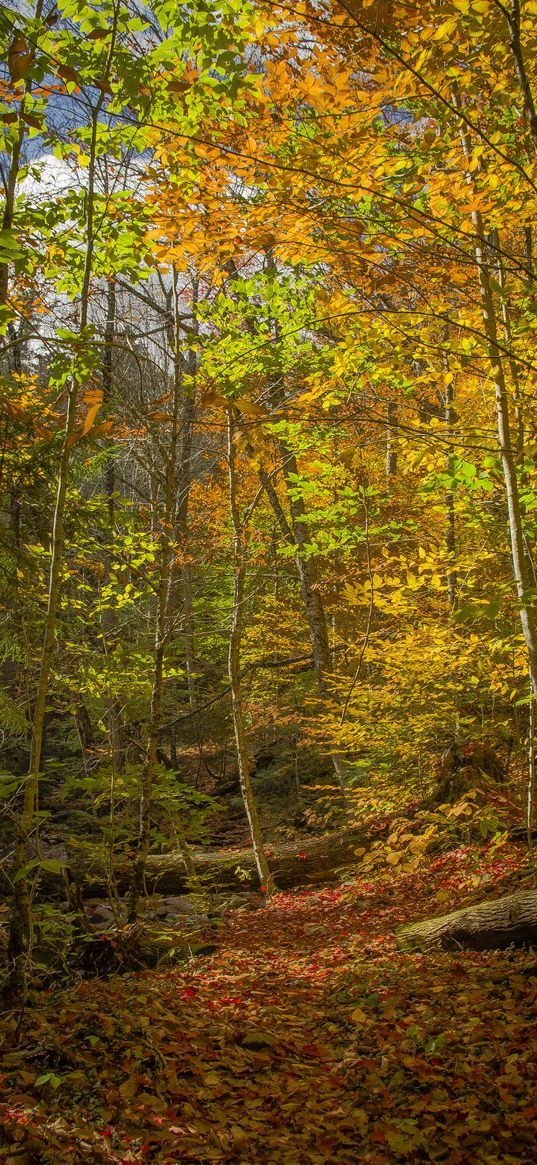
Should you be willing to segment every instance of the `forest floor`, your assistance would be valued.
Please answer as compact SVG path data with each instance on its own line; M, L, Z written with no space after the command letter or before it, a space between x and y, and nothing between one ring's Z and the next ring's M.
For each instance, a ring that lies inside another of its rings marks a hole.
M403 954L396 949L394 930L400 924L526 886L524 847L508 844L499 853L476 844L426 858L417 873L390 873L325 888L279 895L256 913L229 912L222 920L214 953L177 968L147 971L38 992L28 1001L20 1043L14 1041L15 1014L3 1018L0 1068L3 1099L0 1159L8 1165L111 1165L224 1162L240 1165L351 1165L355 1163L428 1162L457 1165L535 1162L537 1103L535 1095L537 971L535 953L522 951Z

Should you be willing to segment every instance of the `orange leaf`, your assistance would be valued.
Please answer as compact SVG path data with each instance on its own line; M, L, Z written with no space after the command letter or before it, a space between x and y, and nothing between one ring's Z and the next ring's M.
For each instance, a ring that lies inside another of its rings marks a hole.
M89 408L80 434L80 438L86 436L92 428L97 414L101 407L103 394L100 392L91 394L96 398Z

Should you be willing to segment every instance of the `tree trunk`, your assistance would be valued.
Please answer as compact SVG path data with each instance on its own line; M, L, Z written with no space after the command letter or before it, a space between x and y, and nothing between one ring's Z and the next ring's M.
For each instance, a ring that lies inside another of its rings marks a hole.
M502 949L511 945L522 946L537 942L537 890L526 890L489 902L484 902L443 915L399 928L397 932L397 944L400 950L424 950L438 945L447 950L470 949L479 950Z
M506 19L508 28L510 45L512 53L517 80L523 97L524 107L529 125L530 134L536 155L537 153L537 114L531 88L526 70L520 34L520 23L521 19L520 6L520 0L510 0L510 5L499 5Z
M104 339L102 370L103 406L111 411L114 386L114 346L116 327L116 290L113 278L107 281L107 304ZM125 764L125 755L120 702L114 692L109 692L107 718L112 770L111 793L111 843L114 836L114 813L115 787L117 776L123 771ZM116 449L112 440L109 446L109 454L105 471L105 492L108 520L108 530L112 540L116 525L116 475L114 453ZM105 604L101 617L103 636L102 642L105 654L113 648L117 623L116 612L110 604ZM104 583L109 583L112 558L110 547L106 547L104 554Z
M48 598L32 726L32 739L22 812L18 823L13 866L13 895L8 946L9 973L3 990L21 1000L25 998L27 965L31 956L32 942L31 891L26 869L31 832L34 828L38 797L45 713L54 651L58 610L62 584L62 569L64 542L64 525L71 454L76 431L76 412L82 384L73 375L68 391L63 443L58 474L51 541L51 555L48 580ZM105 86L91 110L91 125L86 203L86 246L80 295L80 336L84 338L89 318L89 306L96 232L94 215L95 187L95 171L99 118L105 95ZM117 15L112 25L103 79L108 79L116 42ZM0 304L7 290L7 268L0 273ZM41 12L41 0L35 11Z
M305 521L306 512L303 499L292 497L291 488L294 484L290 475L299 475L296 458L283 438L278 443L282 461L282 471L288 494L291 526L288 522L269 474L260 468L259 475L278 523L287 541L294 547L296 567L308 625L318 691L322 708L327 708L331 699L327 680L333 669L326 618L322 599L311 563L307 555L308 531ZM343 758L333 746L328 754L340 785L343 803L346 804L346 766ZM282 376L275 376L271 388L271 404L276 411L286 404ZM267 270L276 278L276 265L273 253L269 248L266 253ZM237 278L237 272L234 262L229 267L232 279ZM274 328L274 340L276 344L280 341L277 323ZM247 325L252 335L256 335L255 323L251 322Z
M85 775L86 777L90 777L94 768L98 765L100 758L99 753L96 752L96 745L93 727L89 713L85 704L75 694L75 702L74 717L80 744Z
M448 560L447 577L448 604L451 612L455 611L457 604L457 572L455 567L456 547L456 537L454 491L452 487L448 487L445 494L446 519L445 532L446 547ZM448 450L446 458L446 472L450 478L453 474L455 459L453 444L454 438L454 390L452 376L447 370L445 390L445 414L446 436L448 443Z
M393 480L397 472L397 449L398 427L398 405L396 401L390 400L387 405L386 436L386 488L388 495L391 491Z
M31 896L26 867L29 856L30 837L34 827L38 796L45 715L55 639L57 614L60 595L63 554L63 531L70 459L70 442L74 429L77 393L73 387L69 394L63 448L60 462L54 515L47 606L39 672L33 716L29 767L25 785L23 805L18 824L12 873L13 891L8 948L9 973L6 990L18 998L24 998L27 961L31 954L32 941Z
M498 331L491 277L491 263L490 248L486 240L482 214L478 211L472 211L471 217L475 232L475 255L482 310L483 326L495 394L498 436L504 479L509 522L512 568L519 605L519 615L527 651L529 673L534 696L537 697L537 613L526 595L533 581L529 574L524 542L515 453L512 443L508 392L503 363L503 354L498 341ZM466 132L460 132L464 156L469 165L471 157L471 146ZM471 171L468 169L468 181L472 182Z
M18 179L22 163L22 150L27 131L27 127L24 118L27 95L31 93L31 81L26 81L25 91L20 104L18 130L17 136L11 148L11 155L6 178L3 183L5 201L2 215L1 226L2 231L8 231L13 227ZM0 262L0 308L5 308L8 296L9 280L9 261ZM42 0L38 0L35 16L36 20L40 19L42 8Z
M247 816L258 875L267 898L274 892L275 884L264 850L262 834L250 776L250 768L244 719L240 665L246 573L246 533L240 517L237 496L234 409L230 407L228 415L228 456L230 512L233 530L233 544L234 586L232 618L228 655L228 670L231 693L232 712L241 792Z
M326 706L330 698L327 686L327 677L332 671L332 664L325 613L323 604L306 551L308 536L304 521L305 509L302 499L289 500L291 519L290 527L275 489L266 470L260 468L259 476L278 523L286 539L295 549L295 561L308 625L318 692L322 704ZM284 441L280 440L279 445L282 458L284 478L289 489L291 483L290 474L299 474L296 459ZM336 749L332 748L329 755L345 801L346 770L344 761Z
M128 917L131 922L136 919L138 901L143 891L146 866L150 848L153 789L157 770L164 684L164 655L173 627L174 614L170 601L170 591L173 584L173 540L171 536L176 508L177 466L182 380L181 356L179 344L177 274L173 270L175 348L174 353L174 380L169 445L165 452L165 487L159 534L159 568L155 633L155 653L147 747L140 792L138 837L129 896ZM186 842L181 838L180 845L182 862L190 879L197 880Z

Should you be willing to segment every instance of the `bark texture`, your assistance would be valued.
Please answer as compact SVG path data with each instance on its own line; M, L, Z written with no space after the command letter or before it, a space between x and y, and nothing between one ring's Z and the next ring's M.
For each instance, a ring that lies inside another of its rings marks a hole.
M265 853L261 828L251 780L243 702L240 665L247 562L247 524L241 521L237 497L237 487L234 410L230 409L228 416L228 452L230 513L232 521L234 554L233 558L234 572L234 585L232 615L228 654L228 672L230 685L234 731L241 793L248 821L255 860L260 882L265 888L265 892L268 898L275 889L274 879Z
M296 841L277 848L270 856L271 870L279 889L284 890L299 886L317 885L332 880L338 872L357 864L363 851L369 848L370 840L367 830L355 828L302 842ZM211 889L217 890L258 888L260 883L256 862L251 848L232 850L192 850L191 855L197 877ZM148 856L145 874L146 891L174 895L192 892L192 885L180 850L174 850L169 854ZM83 896L91 897L108 892L108 876L105 861L70 854L67 860L72 879L80 886ZM40 880L40 893L42 897L58 897L64 893L62 875L43 870ZM132 875L132 862L123 861L115 863L114 874L119 893L125 893L129 887Z
M469 949L479 950L502 949L511 945L522 946L537 942L537 890L524 890L490 902L484 902L443 915L399 928L397 935L397 943L400 950L426 950L431 947L439 946L446 950Z

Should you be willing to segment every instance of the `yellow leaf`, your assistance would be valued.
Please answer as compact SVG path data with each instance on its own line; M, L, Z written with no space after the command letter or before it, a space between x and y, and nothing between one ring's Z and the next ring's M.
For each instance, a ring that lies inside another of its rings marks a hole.
M352 1011L350 1015L350 1019L354 1024L359 1025L367 1023L369 1018L365 1012L361 1008L357 1007Z
M446 38L446 39L450 38L457 28L457 20L451 18L443 22L434 34L433 39L436 41Z
M449 814L450 817L458 817L464 814L468 814L471 810L467 802L463 802L454 806Z
M270 416L270 412L266 408L239 396L234 402L236 405L244 415L262 418L266 418Z

